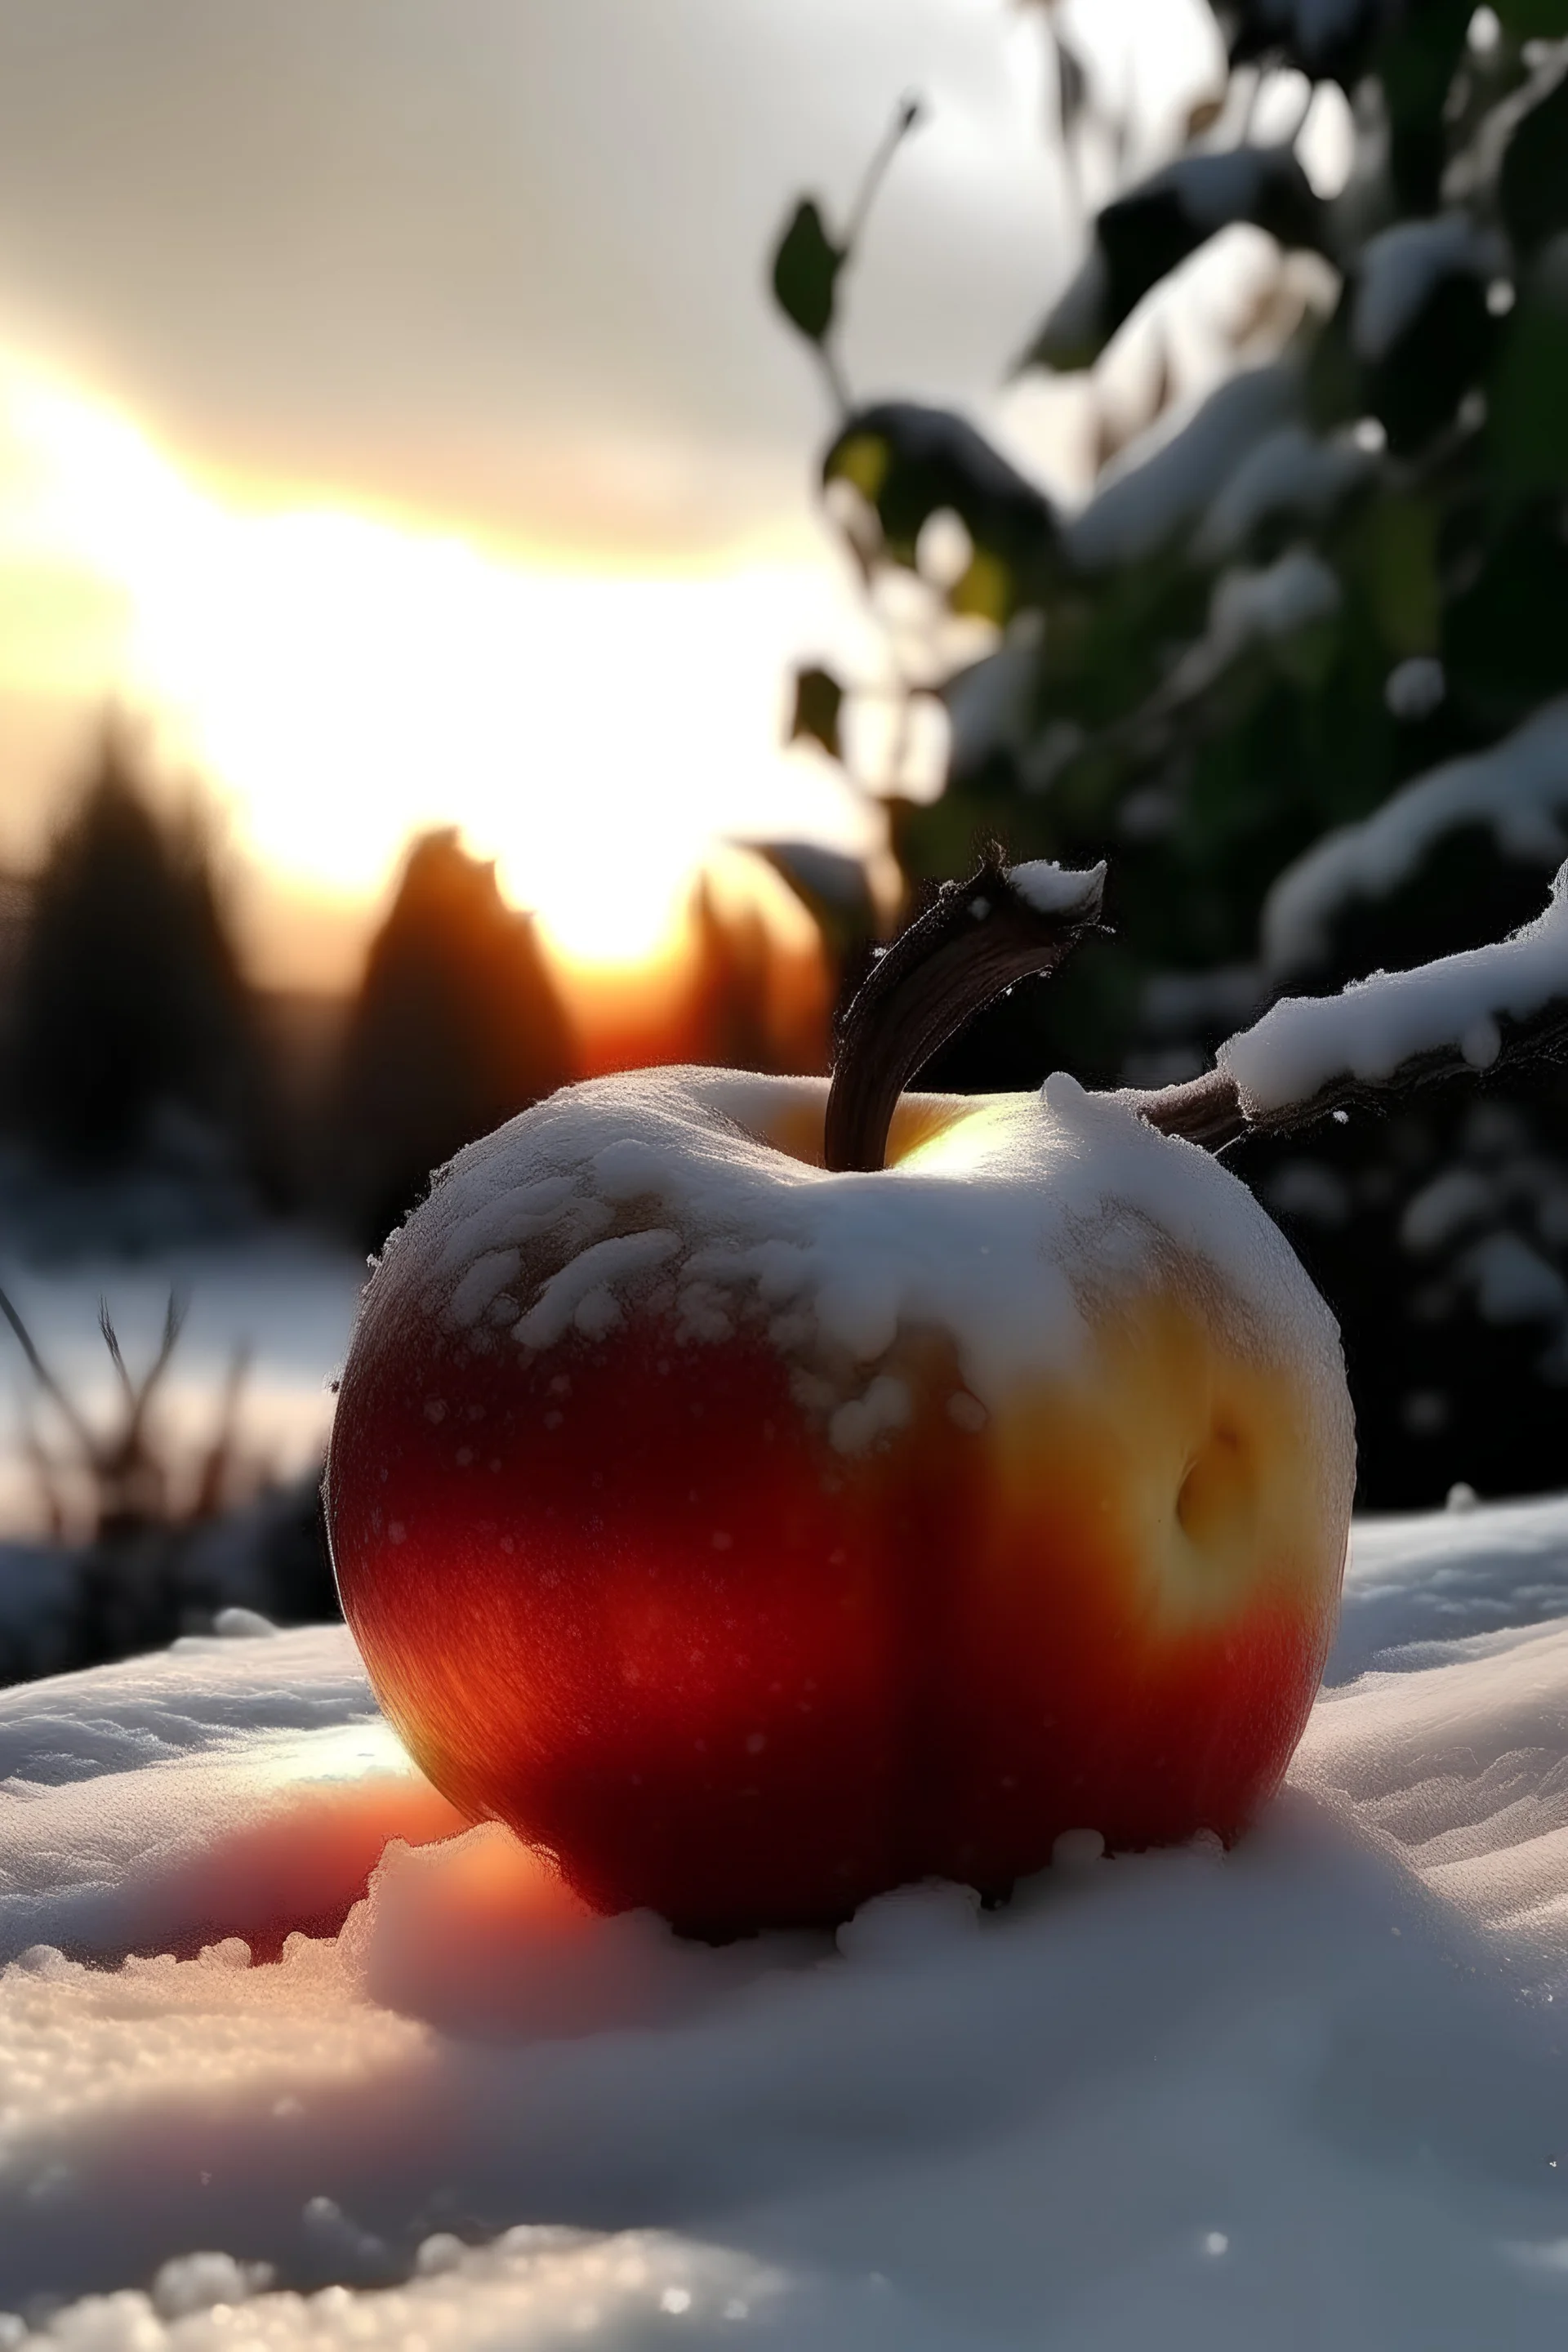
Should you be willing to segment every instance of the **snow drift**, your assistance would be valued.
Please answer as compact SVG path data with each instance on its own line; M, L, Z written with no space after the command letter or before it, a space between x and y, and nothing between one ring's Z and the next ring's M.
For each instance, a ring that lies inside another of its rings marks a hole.
M165 1655L0 1696L0 2301L50 2352L212 2352L238 2346L761 2343L818 2347L1377 2347L1556 2346L1568 2321L1568 2084L1557 2015L1568 1996L1568 1504L1549 1502L1360 1528L1337 1657L1285 1794L1247 1843L1106 1861L1083 1833L1005 1910L983 1915L963 1888L916 1887L869 1904L837 1937L690 1947L646 1915L595 1921L497 1828L465 1830L395 1748L341 1631L184 1642Z

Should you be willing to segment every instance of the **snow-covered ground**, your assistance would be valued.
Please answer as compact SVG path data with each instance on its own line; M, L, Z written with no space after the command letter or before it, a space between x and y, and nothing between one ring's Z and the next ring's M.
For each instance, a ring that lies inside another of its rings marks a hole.
M919 1888L869 1905L838 1937L683 1948L650 1917L591 1920L497 1829L466 1832L384 1728L342 1630L192 1640L160 1657L0 1694L0 2297L54 2346L90 2352L232 2352L239 2346L634 2346L751 2340L804 2347L1072 2347L1408 2352L1561 2345L1568 2329L1568 2074L1558 2016L1568 1998L1568 1501L1361 1527L1335 1664L1283 1796L1245 1845L1103 1861L1087 1836L1003 1912L980 1916L961 1889Z

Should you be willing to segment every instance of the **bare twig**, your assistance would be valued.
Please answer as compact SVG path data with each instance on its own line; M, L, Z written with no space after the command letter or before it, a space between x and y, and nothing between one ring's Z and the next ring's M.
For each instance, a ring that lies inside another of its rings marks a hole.
M907 94L901 100L869 161L849 210L840 254L840 267L851 265L874 204L899 148L921 119L923 109L919 98ZM838 352L836 321L816 341L816 350L830 402L842 423L853 414L854 401L847 375Z
M847 217L845 240L846 247L851 253L866 226L871 209L896 153L909 133L919 124L924 109L919 97L907 92L899 103L889 125L870 159Z
M116 1424L108 1430L95 1429L47 1363L14 1301L0 1288L0 1308L26 1358L38 1395L49 1402L69 1435L77 1461L63 1460L47 1449L31 1412L24 1405L21 1419L21 1446L34 1474L47 1522L58 1538L66 1533L68 1486L84 1477L89 1485L95 1540L123 1538L151 1526L170 1524L170 1465L150 1437L151 1407L171 1364L184 1322L185 1302L171 1292L157 1349L145 1370L136 1376L127 1361L106 1303L100 1303L100 1328L118 1381L121 1410ZM231 1362L216 1433L197 1472L195 1504L187 1517L207 1514L221 1503L231 1480L239 1401L248 1363L248 1351L241 1349Z
M847 420L852 412L853 403L847 379L830 337L826 336L814 346L822 373L831 406L841 422Z
M127 1367L121 1348L110 1318L107 1300L100 1297L98 1314L99 1327L119 1380L128 1408L133 1410L136 1402L136 1391Z
M146 1418L153 1395L170 1364L184 1325L186 1310L185 1303L171 1289L167 1302L163 1332L154 1360L132 1394L132 1412L125 1443L139 1452L142 1449Z
M0 1286L0 1310L19 1343L39 1389L47 1395L65 1419L84 1452L91 1455L95 1446L93 1434L38 1350L23 1318L4 1288Z

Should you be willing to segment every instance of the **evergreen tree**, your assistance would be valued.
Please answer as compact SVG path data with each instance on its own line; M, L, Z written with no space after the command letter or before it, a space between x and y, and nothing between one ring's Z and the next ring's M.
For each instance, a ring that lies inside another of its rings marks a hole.
M161 1118L172 1109L234 1145L247 1143L254 1129L258 1070L248 1000L218 901L207 841L196 814L166 818L155 809L124 736L106 731L86 788L52 845L34 887L16 975L12 1037L14 1097L21 1130L47 1156L85 1171L130 1163L155 1144Z
M431 1171L470 1141L573 1077L576 1059L574 1041L530 916L510 909L501 898L492 864L470 857L461 847L456 827L428 832L412 845L391 910L374 940L345 1042L338 1086L339 1141L331 1186L342 1211L368 1246L377 1247L426 1189Z

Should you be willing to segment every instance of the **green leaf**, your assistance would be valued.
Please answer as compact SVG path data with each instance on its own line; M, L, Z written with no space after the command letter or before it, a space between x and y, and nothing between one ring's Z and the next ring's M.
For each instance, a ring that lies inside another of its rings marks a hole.
M781 310L800 332L814 343L821 344L833 325L837 279L847 254L829 238L816 201L807 196L799 202L775 248L772 272L773 292Z
M890 441L879 431L850 427L838 438L825 461L824 480L842 479L857 490L869 506L877 506L893 458Z
M1289 148L1243 147L1222 152L1188 154L1165 166L1100 212L1089 256L1016 364L1016 373L1036 364L1066 371L1089 366L1147 294L1223 227L1243 223L1263 228L1287 247L1321 247L1325 212Z
M1488 310L1484 287L1474 272L1461 268L1437 276L1386 353L1364 369L1363 389L1366 404L1385 428L1391 451L1401 456L1417 452L1452 420L1466 392L1481 381L1497 340L1497 323Z
M963 574L949 592L949 607L957 615L988 620L1000 626L1005 624L1013 606L1013 585L1008 568L1002 559L984 549L975 549Z
M1002 621L1042 587L1057 548L1056 513L1045 494L1007 462L965 419L916 403L878 403L853 416L825 456L824 484L847 480L876 512L884 551L892 562L913 570L921 531L932 516L949 510L964 525L974 552L969 569L953 593L956 607Z
M795 672L794 707L788 736L790 742L805 740L814 740L836 761L842 761L840 719L845 692L841 684L829 671L818 666L804 666Z

